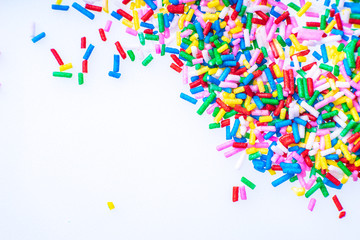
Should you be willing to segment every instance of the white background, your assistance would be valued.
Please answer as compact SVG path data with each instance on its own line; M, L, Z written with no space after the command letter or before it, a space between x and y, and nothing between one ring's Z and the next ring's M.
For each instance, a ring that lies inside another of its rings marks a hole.
M324 199L319 191L314 195L318 201L313 212L307 210L308 199L293 195L289 182L274 189L269 183L281 175L272 176L254 171L251 163L246 160L241 171L233 169L238 157L227 159L214 148L225 141L225 129L209 130L210 117L195 114L198 107L181 100L179 96L181 91L188 93L182 83L181 76L169 68L170 56L155 58L146 69L139 62L121 61L121 79L114 79L107 76L107 72L112 69L113 54L117 53L113 42L120 40L124 46L138 40L125 35L123 26L104 14L97 14L93 22L71 8L69 12L55 12L51 10L51 1L40 1L0 0L0 81L2 85L0 89L0 239L8 240L47 239L259 239L313 239L317 236L330 239L355 236L360 215L359 200L359 184L350 182L339 193L331 189L329 198ZM59 70L49 48L56 48L65 63L73 62L75 77L81 69L81 63L84 50L80 49L81 36L87 36L89 42L96 46L89 60L89 71L82 86L77 85L77 77L70 79L52 77L52 72ZM258 185L255 190L247 189L248 200L232 203L232 187L239 185L241 176L245 176ZM45 31L48 36L35 44L30 41L30 21L37 22L37 33ZM107 18L114 21L106 43L101 42L97 28L104 27ZM344 219L338 220L338 212L330 197L336 193L348 214ZM108 201L114 202L116 208L111 212L106 205ZM63 0L65 4L71 5L72 1Z

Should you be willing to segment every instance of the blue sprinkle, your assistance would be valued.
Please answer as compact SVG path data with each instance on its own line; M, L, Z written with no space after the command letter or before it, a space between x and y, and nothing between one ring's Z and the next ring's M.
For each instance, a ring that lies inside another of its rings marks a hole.
M33 43L36 43L37 42L46 36L45 32L43 32L39 34L38 35L33 37L32 40Z
M180 95L180 99L181 98L193 104L196 104L198 100L184 93L181 93Z
M86 9L79 4L75 2L72 5L73 9L74 8L87 17L92 20L95 18L95 15L91 12Z

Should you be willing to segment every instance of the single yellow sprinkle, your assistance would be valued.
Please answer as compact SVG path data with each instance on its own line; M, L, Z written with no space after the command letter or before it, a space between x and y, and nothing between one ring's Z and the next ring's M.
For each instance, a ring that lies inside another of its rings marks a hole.
M114 202L107 202L107 204L110 210L113 210L115 207L113 203Z
M310 2L306 2L302 8L297 12L297 16L300 17L311 7L312 3Z

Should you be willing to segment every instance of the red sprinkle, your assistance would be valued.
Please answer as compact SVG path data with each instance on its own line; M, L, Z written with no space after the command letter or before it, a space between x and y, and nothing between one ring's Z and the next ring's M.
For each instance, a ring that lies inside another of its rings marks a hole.
M341 204L336 195L335 194L332 198L334 203L336 206L338 210L338 211L342 211L343 209L342 205Z
M51 49L51 51L57 61L60 66L63 65L64 65L64 64L61 58L55 49Z
M94 11L101 12L102 11L102 7L89 4L86 4L85 7L86 9Z
M232 198L233 202L237 202L239 198L239 187L238 186L234 186L233 189L233 194Z
M81 40L81 49L85 49L86 47L86 37L82 37Z

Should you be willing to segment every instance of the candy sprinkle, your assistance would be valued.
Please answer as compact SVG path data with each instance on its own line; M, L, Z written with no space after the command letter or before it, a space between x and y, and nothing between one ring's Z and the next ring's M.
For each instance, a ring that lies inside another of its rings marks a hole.
M297 184L293 190L296 195L308 198L319 191L326 198L332 188L340 189L350 180L357 181L360 169L360 56L358 50L360 46L360 8L358 3L347 1L304 1L292 2L286 5L282 1L266 0L245 1L241 0L208 1L168 0L154 2L149 0L124 0L118 9L112 9L105 0L102 6L75 3L71 6L90 19L94 19L96 14L111 13L109 18L115 19L124 25L124 31L138 43L137 56L145 67L158 56L170 55L173 62L167 66L181 74L182 81L188 88L188 92L182 91L180 97L192 104L198 104L197 114L213 116L213 122L209 124L209 129L224 128L226 141L217 147L217 151L224 151L226 159L239 153L241 159L237 162L237 167L241 166L246 155L258 172L276 175L271 184L276 188L286 182ZM135 52L121 39L114 44L122 59L114 57L114 65L108 75L120 79L119 65L128 55L131 61L135 61ZM95 46L89 43L82 59L82 73L88 73L88 60ZM112 21L108 20L104 29L97 30L104 44L108 44L106 35L117 34L110 31ZM70 65L64 65L56 50L51 50L62 71L70 70ZM254 190L255 184L242 176L241 181L247 186ZM71 73L53 72L53 76L71 78ZM239 192L242 199L246 199L245 186L233 190ZM44 32L32 38L34 43L46 36ZM66 6L52 6L53 10L67 10ZM316 200L312 197L308 207L312 211ZM81 38L81 48L86 49L86 37ZM83 74L78 74L79 85L83 84ZM335 204L339 208L337 197L333 197ZM341 212L339 218L345 216L345 212ZM142 49L143 45L146 49L146 54ZM234 193L235 200L239 197Z

